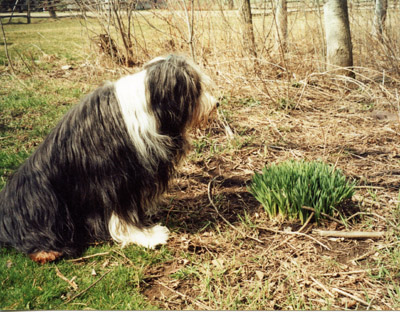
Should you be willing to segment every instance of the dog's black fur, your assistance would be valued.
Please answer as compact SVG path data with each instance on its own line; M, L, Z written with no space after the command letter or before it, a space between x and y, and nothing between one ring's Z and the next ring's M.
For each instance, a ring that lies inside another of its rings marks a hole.
M149 144L139 153L135 141L131 138L118 101L115 84L108 83L94 91L68 112L37 149L20 167L12 176L0 194L0 242L32 256L33 260L43 263L62 256L77 256L90 241L111 239L108 223L113 213L127 226L132 224L139 228L144 228L147 213L157 204L158 198L166 189L177 164L187 151L188 141L186 134L188 127L198 122L210 110L204 108L200 98L204 92L204 82L200 72L183 57L172 55L165 58L156 59L144 67L145 75L146 108L156 121L158 134L163 139L153 143L156 148ZM49 257L45 255L43 259L33 256L39 252L54 253ZM146 120L135 120L140 123Z

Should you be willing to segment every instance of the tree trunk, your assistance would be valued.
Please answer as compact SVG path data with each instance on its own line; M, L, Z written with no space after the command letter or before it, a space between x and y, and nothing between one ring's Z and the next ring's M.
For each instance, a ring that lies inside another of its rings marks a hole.
M282 54L283 53L287 51L287 0L276 0L276 9L275 13L276 25L276 46Z
M252 17L251 13L250 0L241 0L239 8L240 15L242 20L242 31L244 47L245 49L252 57L257 58L257 57L253 27Z
M335 70L335 73L345 75L350 77L354 77L354 73L352 69L353 64L352 47L350 28L348 14L347 0L328 0L324 6L324 20L326 37L327 51L327 70Z
M31 22L31 11L30 0L27 0L27 23L30 24Z
M382 40L383 38L383 32L385 24L387 10L388 2L387 0L375 0L375 9L373 23L373 35L375 35L378 39Z
M46 2L47 4L47 8L49 12L50 17L56 19L57 19L56 10L54 0L47 0Z

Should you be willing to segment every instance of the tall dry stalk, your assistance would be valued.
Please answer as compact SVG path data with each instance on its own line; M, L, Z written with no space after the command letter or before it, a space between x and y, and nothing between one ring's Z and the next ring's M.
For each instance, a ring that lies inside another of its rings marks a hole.
M12 74L15 75L15 70L13 66L13 63L10 57L8 50L8 45L6 36L4 28L1 17L0 19L0 24L2 32L4 48L6 57L11 70Z
M191 11L190 15L185 0L181 0L182 6L183 6L186 17L187 28L188 36L187 43L190 47L191 55L194 61L196 61L196 56L195 49L194 44L195 46L194 39L194 0L190 0Z

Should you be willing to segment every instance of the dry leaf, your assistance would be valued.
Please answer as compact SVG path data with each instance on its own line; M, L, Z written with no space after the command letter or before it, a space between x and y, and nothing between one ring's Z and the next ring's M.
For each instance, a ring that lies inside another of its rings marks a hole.
M220 269L223 269L224 260L220 259L214 259L213 261L212 259L212 263L216 268Z
M261 271L255 271L256 274L259 280L262 281L264 277L265 274Z

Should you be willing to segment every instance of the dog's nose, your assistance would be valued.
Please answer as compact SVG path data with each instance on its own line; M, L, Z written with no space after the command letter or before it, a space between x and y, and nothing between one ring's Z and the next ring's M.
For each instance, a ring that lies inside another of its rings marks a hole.
M218 108L220 105L219 101L216 102L216 107Z

